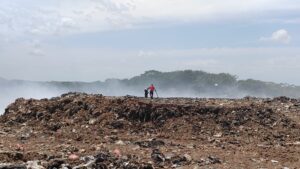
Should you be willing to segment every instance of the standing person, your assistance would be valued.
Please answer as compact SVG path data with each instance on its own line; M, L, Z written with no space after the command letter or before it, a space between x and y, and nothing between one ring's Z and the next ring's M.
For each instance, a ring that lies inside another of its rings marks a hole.
M150 87L146 88L150 90L150 96L152 100L153 98L154 91L156 91L156 90L153 84L151 84Z
M145 96L145 98L148 98L148 92L149 94L148 89L146 89L144 90Z

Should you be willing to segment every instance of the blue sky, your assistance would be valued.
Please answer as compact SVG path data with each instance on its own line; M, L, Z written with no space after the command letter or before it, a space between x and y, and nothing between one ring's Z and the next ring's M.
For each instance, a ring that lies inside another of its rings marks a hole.
M0 76L9 79L74 81L89 81L104 80L108 78L127 78L142 73L147 70L154 69L162 71L169 71L186 69L201 70L216 73L225 72L237 75L240 79L252 78L261 80L295 84L300 85L300 79L296 77L300 72L300 1L290 0L257 0L247 1L229 0L225 1L217 0L208 1L200 0L48 0L41 1L35 0L11 0L9 1L0 1Z

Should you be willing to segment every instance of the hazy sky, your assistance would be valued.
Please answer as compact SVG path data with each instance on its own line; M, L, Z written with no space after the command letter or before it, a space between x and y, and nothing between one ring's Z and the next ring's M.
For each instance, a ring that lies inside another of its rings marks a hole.
M169 71L187 69L202 70L215 73L226 72L236 75L242 79L251 78L268 81L283 82L300 85L300 0L294 0L171 0L15 0L0 0L0 76L9 79L42 80L58 80L95 81L113 77L118 78L125 78L140 74L147 70L154 69L162 71Z

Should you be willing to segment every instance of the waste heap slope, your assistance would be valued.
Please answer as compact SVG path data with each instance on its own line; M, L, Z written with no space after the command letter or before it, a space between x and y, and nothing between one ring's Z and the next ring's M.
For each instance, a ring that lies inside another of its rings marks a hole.
M174 98L148 99L129 96L119 97L110 97L99 95L92 95L81 93L68 93L59 97L38 100L21 98L9 105L0 119L0 125L3 131L0 137L9 136L1 142L4 146L3 152L9 152L16 148L13 144L18 145L16 151L22 151L22 158L15 160L13 155L0 154L3 158L3 162L39 160L48 162L54 159L65 159L64 163L70 165L83 165L84 160L70 160L69 155L75 154L81 157L92 155L95 165L114 165L120 167L129 161L138 167L176 167L180 166L190 168L191 166L204 167L208 165L214 165L219 168L230 166L243 167L243 164L236 163L235 158L240 158L254 167L276 165L282 167L286 164L292 166L299 164L300 151L298 144L300 144L299 101L283 97L272 99L247 98L241 99L208 99ZM121 165L123 156L118 156L117 150L127 155L123 161ZM100 157L105 156L106 160L96 162ZM265 159L265 161L256 162L252 159ZM272 163L273 158L283 163ZM129 158L128 155L135 155L138 159ZM235 155L230 158L226 156L231 153ZM171 154L169 159L163 154ZM119 164L112 163L119 160ZM109 161L110 156L114 159Z

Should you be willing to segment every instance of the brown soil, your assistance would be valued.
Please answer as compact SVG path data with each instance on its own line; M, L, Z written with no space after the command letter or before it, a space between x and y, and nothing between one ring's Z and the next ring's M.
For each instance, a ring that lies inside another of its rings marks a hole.
M58 97L50 99L33 100L18 99L6 109L5 114L0 117L0 163L12 163L8 165L1 164L8 168L14 165L28 165L27 161L37 161L40 167L51 168L75 167L90 168L179 168L185 169L210 168L226 168L230 169L251 168L299 168L300 164L300 101L283 97L272 99L247 98L241 99L201 99L179 98L148 99L133 97L107 97L100 95L91 95L79 93L69 93ZM80 158L71 159L70 155L75 155Z

